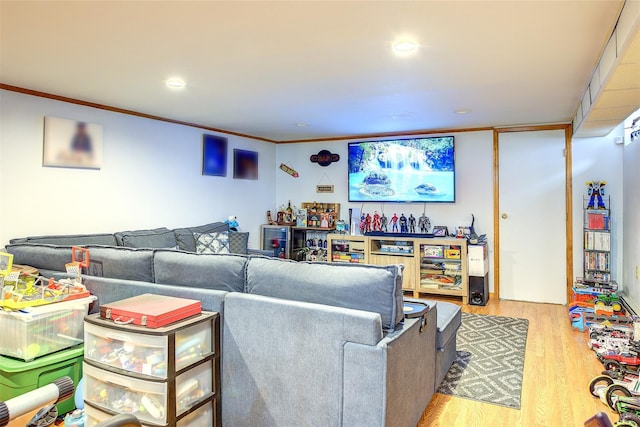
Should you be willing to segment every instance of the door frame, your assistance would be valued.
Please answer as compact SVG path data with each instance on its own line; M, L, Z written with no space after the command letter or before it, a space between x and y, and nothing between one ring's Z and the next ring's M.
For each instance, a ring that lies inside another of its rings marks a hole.
M566 216L565 220L566 226L566 282L567 304L572 300L573 273L573 229L572 188L572 124L556 124L550 125L493 128L493 189L494 233L493 237L494 243L494 297L500 300L500 245L499 180L499 145L501 133L542 131L555 130L564 130L565 134L565 208Z

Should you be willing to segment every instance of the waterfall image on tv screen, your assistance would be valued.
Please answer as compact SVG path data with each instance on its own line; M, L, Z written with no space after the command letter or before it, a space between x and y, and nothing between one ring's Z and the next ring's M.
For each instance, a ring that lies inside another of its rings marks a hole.
M354 202L455 202L454 136L436 137L359 142L348 143L348 167L349 201Z

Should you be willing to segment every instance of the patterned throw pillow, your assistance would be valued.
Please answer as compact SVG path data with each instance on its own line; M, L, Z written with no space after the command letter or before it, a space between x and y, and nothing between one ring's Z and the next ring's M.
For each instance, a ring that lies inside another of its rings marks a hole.
M222 232L202 233L194 233L194 237L196 245L196 253L202 254L213 253L229 253L229 238L227 230Z

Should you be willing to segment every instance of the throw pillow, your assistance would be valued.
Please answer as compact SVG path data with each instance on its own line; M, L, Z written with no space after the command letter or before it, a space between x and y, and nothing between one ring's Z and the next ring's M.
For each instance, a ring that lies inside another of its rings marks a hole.
M194 238L196 245L196 253L202 254L213 253L229 253L229 238L227 230L222 232L202 233L194 233Z
M229 232L229 248L231 253L242 254L247 254L248 250L248 246L249 232Z

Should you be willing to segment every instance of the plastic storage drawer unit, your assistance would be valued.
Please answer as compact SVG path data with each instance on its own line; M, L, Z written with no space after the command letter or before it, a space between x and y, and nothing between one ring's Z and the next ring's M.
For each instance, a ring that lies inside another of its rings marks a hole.
M140 326L118 324L95 315L86 316L84 335L86 346L85 356L88 361L96 362L96 366L112 367L161 379L166 379L172 374L215 353L215 324L218 316L204 312L185 320L168 326L152 329Z
M214 411L216 407L213 400L211 399L198 406L174 423L166 424L172 427L214 427L214 420L217 418ZM84 409L86 416L84 427L94 427L100 422L107 420L113 416L113 413L106 412L87 404ZM141 421L142 427L156 427L156 425L146 423Z
M174 380L164 381L152 381L135 378L125 373L121 374L97 368L85 362L83 367L84 377L84 398L86 402L98 408L116 413L131 413L142 421L158 425L165 425L172 420L179 417L198 403L214 396L213 380L214 370L214 359L210 358L178 375Z
M0 401L5 401L46 385L64 376L70 376L76 386L82 377L82 364L84 349L84 345L80 345L64 350L42 357L30 362L26 362L0 356ZM74 399L72 397L57 404L59 415L75 409Z
M83 343L83 330L84 318L88 312L90 303L97 299L93 296L34 307L29 307L19 311L0 311L0 328L2 335L0 342L0 354L18 358L27 361L67 348Z

